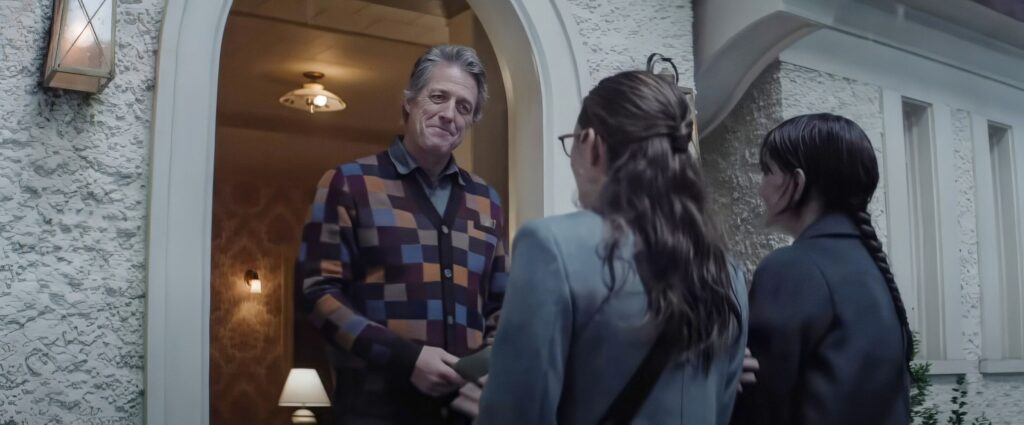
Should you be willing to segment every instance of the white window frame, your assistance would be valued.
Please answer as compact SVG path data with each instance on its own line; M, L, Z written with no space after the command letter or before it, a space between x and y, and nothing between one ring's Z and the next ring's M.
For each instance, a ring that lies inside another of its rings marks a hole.
M960 241L957 219L957 194L955 190L941 189L955 187L955 172L954 145L951 110L948 105L924 97L908 95L889 89L882 89L882 107L884 131L887 136L883 144L884 165L886 172L885 186L891 265L905 303L912 328L916 328L920 317L920 288L912 271L914 238L912 231L913 216L910 198L911 190L908 177L908 163L903 114L903 105L905 100L929 104L932 124L933 160L936 181L934 194L938 208L937 212L941 287L943 291L942 302L942 321L944 357L938 358L926 358L932 365L931 373L936 375L965 373L973 368L973 362L966 360L963 351L963 328L961 319L964 311L961 301L961 280L959 251Z
M1009 128L1011 148L1014 159L1017 213L1016 221L1018 246L1024 246L1024 220L1021 216L1024 206L1024 148L1013 145L1020 140L1019 132L1024 128L1011 120L993 119L984 115L973 113L972 118L972 134L974 146L976 194L979 270L982 294L982 358L979 365L980 372L988 374L1005 373L1019 373L1024 370L1024 358L1006 358L1004 348L1007 329L1007 318L1003 310L1003 299L1004 289L1000 278L1001 258L996 210L997 204L991 164L989 124L996 124Z

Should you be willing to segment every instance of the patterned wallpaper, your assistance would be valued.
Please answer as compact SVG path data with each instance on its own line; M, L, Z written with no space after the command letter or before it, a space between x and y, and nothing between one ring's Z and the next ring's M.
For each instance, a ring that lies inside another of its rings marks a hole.
M210 391L211 425L244 424L287 424L293 408L277 407L277 400L292 363L292 329L293 321L291 271L299 243L299 233L312 197L312 189L260 183L252 180L227 177L215 181L212 234L210 344ZM246 269L258 271L262 282L262 294L251 294L243 279Z

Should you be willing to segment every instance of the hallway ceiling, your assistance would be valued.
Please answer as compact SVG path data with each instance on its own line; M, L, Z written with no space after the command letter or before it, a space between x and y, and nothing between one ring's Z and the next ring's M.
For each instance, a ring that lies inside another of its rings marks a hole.
M400 110L401 94L415 59L431 44L448 42L447 20L442 17L360 1L310 1L316 9L313 28L298 20L305 12L304 2L292 0L236 0L236 5L229 16L222 45L218 99L218 125L287 134L311 143L329 143L324 135L338 134L337 140L386 145L400 130ZM341 97L348 105L346 111L312 114L281 106L277 98L306 81L301 74L305 71L319 71L327 75L321 81L327 89ZM269 137L244 143L233 141L218 144L218 158L234 164L265 162L265 158L281 157L280 144ZM334 151L337 147L324 146L324 153Z
M445 43L448 38L447 19L470 9L464 0L240 0L236 0L232 10L232 14L249 15L295 23L314 28L359 33L418 44L431 45Z

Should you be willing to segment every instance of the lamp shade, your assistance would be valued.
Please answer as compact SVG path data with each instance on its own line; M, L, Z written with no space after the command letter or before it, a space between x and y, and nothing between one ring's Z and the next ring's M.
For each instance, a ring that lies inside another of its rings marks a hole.
M114 61L116 0L55 0L51 35L44 73L44 85L50 87L97 93L102 91L114 76Z
M323 78L324 74L317 72L307 72L302 74L311 81L303 84L301 88L293 90L280 97L279 102L285 106L302 110L307 111L312 114L318 112L330 112L343 110L347 107L346 103L340 99L337 95L325 89L324 85L317 82L318 80Z
M279 406L320 407L330 406L330 401L317 372L315 369L293 368L289 374L279 399Z

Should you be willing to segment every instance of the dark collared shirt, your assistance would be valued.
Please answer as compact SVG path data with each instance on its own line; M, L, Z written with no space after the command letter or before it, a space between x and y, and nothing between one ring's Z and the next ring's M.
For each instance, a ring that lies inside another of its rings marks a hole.
M388 149L397 170L402 176L414 173L438 213L443 215L451 193L453 179L464 187L465 183L454 158L450 158L446 166L442 171L436 182L428 176L426 170L419 166L404 145L403 139L399 135Z

